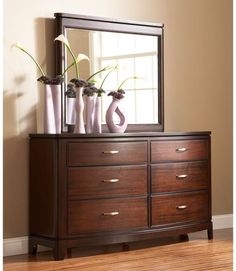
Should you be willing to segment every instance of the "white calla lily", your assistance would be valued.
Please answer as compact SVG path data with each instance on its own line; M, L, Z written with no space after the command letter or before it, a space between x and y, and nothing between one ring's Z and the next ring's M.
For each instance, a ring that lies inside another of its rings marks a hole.
M70 48L70 45L68 39L62 34L60 35L56 38L55 37L55 42L56 40L61 42L65 44L66 46Z
M80 53L77 58L77 62L78 61L77 63L81 61L83 60L87 60L90 61L87 55Z

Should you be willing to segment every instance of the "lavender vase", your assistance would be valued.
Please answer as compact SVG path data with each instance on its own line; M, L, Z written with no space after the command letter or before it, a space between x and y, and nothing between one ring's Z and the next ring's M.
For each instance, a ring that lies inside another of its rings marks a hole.
M109 107L108 108L106 114L106 121L108 128L111 133L124 133L127 127L127 119L124 112L121 111L119 107L120 103L120 100L113 98L113 100ZM113 115L115 112L119 117L119 123L117 124L114 122Z
M53 102L54 114L55 123L55 127L56 133L60 134L61 132L61 85L51 85L52 98Z
M84 103L82 95L83 93L83 87L76 87L76 99L75 103L76 117L75 124L74 133L85 134L85 131L83 117Z
M93 132L99 134L97 133L102 133L101 116L101 96L97 96L96 99L94 111L94 119Z
M92 133L93 133L94 117L95 100L95 96L87 96L86 101L86 132L87 134Z
M45 93L44 98L45 102L44 103L44 132L50 134L61 133L61 85L55 85L45 84Z

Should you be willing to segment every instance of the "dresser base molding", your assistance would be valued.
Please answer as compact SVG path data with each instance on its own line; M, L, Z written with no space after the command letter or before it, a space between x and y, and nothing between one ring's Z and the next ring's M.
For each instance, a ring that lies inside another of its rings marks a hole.
M186 235L189 233L198 231L207 230L207 235L209 240L213 238L213 226L212 222L207 222L200 224L194 224L186 226L173 227L151 230L150 229L146 230L139 231L127 232L120 234L113 234L105 233L97 235L74 238L59 239L53 238L49 238L41 236L33 235L29 236L28 244L29 254L34 256L37 252L37 245L40 245L52 248L53 252L53 256L55 260L62 260L71 253L70 249L73 248L80 247L97 246L101 245L125 243L137 241L141 241L151 239L169 237L176 236L180 236L180 240L187 240Z

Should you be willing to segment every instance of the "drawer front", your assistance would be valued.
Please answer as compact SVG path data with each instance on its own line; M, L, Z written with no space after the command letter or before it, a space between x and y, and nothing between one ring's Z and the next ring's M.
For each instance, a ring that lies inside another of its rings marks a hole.
M86 167L74 168L72 167L68 169L68 191L69 199L83 198L98 197L113 196L124 195L130 195L147 194L147 166L117 166L103 167Z
M208 175L208 164L205 160L200 162L196 162L174 163L167 163L152 165L151 168L152 192L153 193L167 192L192 190L205 189L208 187L209 178Z
M68 162L69 166L84 165L115 165L128 164L143 163L147 162L147 142L94 142L90 143L68 143Z
M167 224L185 222L197 222L201 220L205 220L208 219L209 214L208 210L209 206L207 192L201 192L197 193L186 193L179 195L174 195L152 196L152 226L164 225Z
M120 199L113 199L93 200L69 201L68 226L68 235L74 235L84 233L104 231L121 230L136 228L147 228L147 198L124 198Z
M177 140L175 141L152 141L151 144L151 162L158 162L177 161L198 160L207 159L208 157L208 141L206 140Z

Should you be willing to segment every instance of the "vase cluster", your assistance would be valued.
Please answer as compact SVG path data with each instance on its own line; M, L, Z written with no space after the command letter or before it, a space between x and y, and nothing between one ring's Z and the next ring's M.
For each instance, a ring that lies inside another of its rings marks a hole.
M84 87L77 87L76 90L76 97L74 106L75 112L75 122L74 133L85 134L85 133L89 134L94 133L100 133L102 132L101 119L101 97L97 96L86 96L85 104L84 105L83 92ZM85 110L85 114L86 126L84 123L84 108Z
M69 107L67 108L68 120L68 124L74 124L74 133L81 134L97 134L102 133L101 114L101 101L102 97L98 95L93 95L89 96L85 95L83 96L84 91L84 87L76 87L75 95L75 99L67 98L67 104ZM106 112L106 121L109 132L114 133L122 133L126 130L127 126L127 120L126 115L124 111L120 109L120 100L113 97L112 101L108 108ZM118 114L117 115L119 119L118 123L115 123L114 118L114 114Z

